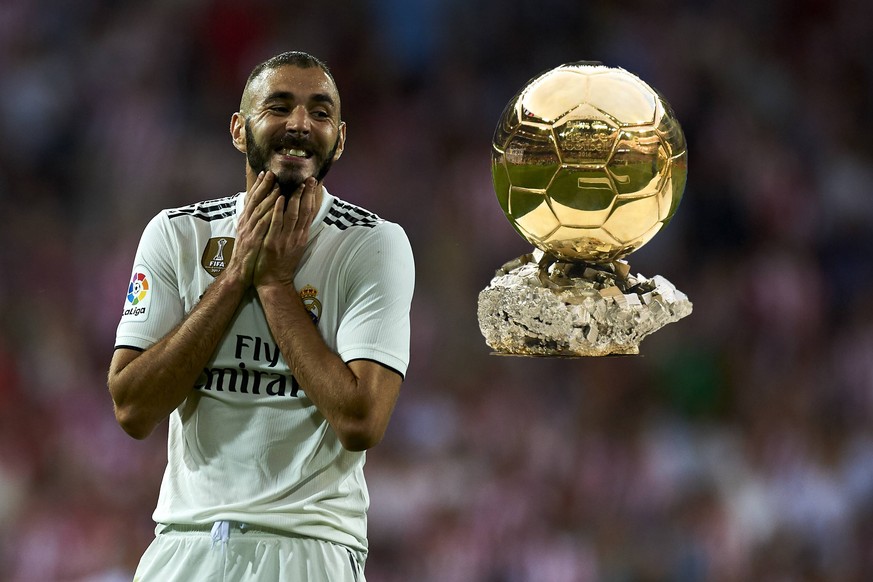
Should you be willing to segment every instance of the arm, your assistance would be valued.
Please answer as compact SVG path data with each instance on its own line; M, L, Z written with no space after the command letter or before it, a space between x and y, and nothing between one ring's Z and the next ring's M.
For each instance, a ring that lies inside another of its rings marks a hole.
M117 349L111 361L107 382L112 397L117 421L128 434L139 439L147 437L155 427L188 397L197 378L215 351L251 282L257 254L268 227L273 204L278 197L278 189L273 187L272 174L255 181L238 224L237 247L225 271L210 285L197 305L181 323L155 344L143 352L129 349Z
M276 203L270 228L259 256L254 279L256 289L264 309L269 327L290 369L315 405L331 425L345 448L349 450L367 450L382 440L402 384L401 375L373 361L356 360L347 364L326 345L305 308L293 283L293 278L307 241L309 228L315 211L315 179L309 179L290 199L284 212L282 199Z
M216 348L246 289L241 280L222 274L208 289L199 303L179 325L158 342L143 352L123 348L115 351L110 365L108 385L113 401L117 421L130 436L139 439L147 437L162 420L184 401L192 390L196 380Z
M268 283L258 287L258 293L264 308L269 326L290 369L315 405L334 429L344 447L349 450L365 450L378 444L382 439L398 396L402 380L399 374L377 363L366 360L356 360L347 364L335 353L328 348L306 310L293 284Z

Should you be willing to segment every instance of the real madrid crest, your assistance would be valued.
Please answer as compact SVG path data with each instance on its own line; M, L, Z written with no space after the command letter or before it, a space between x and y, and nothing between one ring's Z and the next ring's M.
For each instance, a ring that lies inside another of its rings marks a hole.
M320 319L322 305L317 297L318 293L317 289L310 285L306 285L301 289L299 293L304 306L309 312L314 324L317 325Z

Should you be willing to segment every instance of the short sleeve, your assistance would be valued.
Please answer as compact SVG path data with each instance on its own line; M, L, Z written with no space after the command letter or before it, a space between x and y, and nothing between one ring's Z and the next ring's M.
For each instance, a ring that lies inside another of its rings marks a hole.
M177 275L175 266L177 253L173 250L175 238L170 230L166 216L162 213L152 219L143 232L135 258L130 281L124 295L121 319L117 330L115 346L145 350L158 341L178 324L184 316L184 304L180 295Z
M341 358L347 362L358 359L374 360L404 376L409 362L410 324L409 317L415 277L414 259L408 239L401 226L385 221L369 231L362 243L348 259L346 282L347 308L340 321L337 336L337 350Z

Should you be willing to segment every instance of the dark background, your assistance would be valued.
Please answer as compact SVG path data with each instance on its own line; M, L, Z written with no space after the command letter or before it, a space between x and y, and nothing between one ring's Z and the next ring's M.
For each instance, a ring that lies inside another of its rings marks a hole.
M371 553L367 571L370 582L749 581L861 581L873 567L873 267L873 90L873 3L859 0L636 1L377 0L322 3L210 1L2 0L0 9L0 581L127 581L152 534L151 518L165 459L165 426L144 443L130 439L116 426L104 381L137 243L145 223L162 208L230 195L243 188L243 157L232 147L227 128L249 69L268 56L289 49L307 50L327 61L338 80L348 132L347 150L326 181L331 191L406 227L418 262L410 369L387 438L368 455ZM476 297L502 263L530 249L502 216L490 183L490 138L504 105L526 81L545 69L576 60L597 60L635 72L666 95L683 126L689 146L688 188L672 224L629 260L634 272L667 277L694 302L694 314L643 341L641 356L569 360L493 357L477 329Z

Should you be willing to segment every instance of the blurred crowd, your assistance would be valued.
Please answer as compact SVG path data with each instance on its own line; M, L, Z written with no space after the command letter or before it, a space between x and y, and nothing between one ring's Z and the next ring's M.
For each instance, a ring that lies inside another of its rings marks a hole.
M1 0L0 5L0 391L0 582L113 582L128 580L155 527L151 518L166 457L163 427L145 441L131 440L116 426L104 381L137 243L145 223L161 209L243 190L243 157L232 147L227 128L252 65L282 50L303 49L327 61L338 81L348 133L346 153L325 181L331 191L406 227L417 265L411 365L386 441L369 453L366 470L372 498L367 578L372 582L802 581L861 582L873 568L873 142L873 4L859 0L659 0L655 2L456 0L356 0L325 4L222 0L134 2L123 0ZM592 59L631 70L660 90L676 111L689 143L689 177L685 196L671 225L628 259L635 273L666 276L694 302L694 314L644 340L640 356L556 360L492 356L478 330L475 302L497 267L530 249L503 217L490 184L490 138L503 107L528 79L561 63Z

